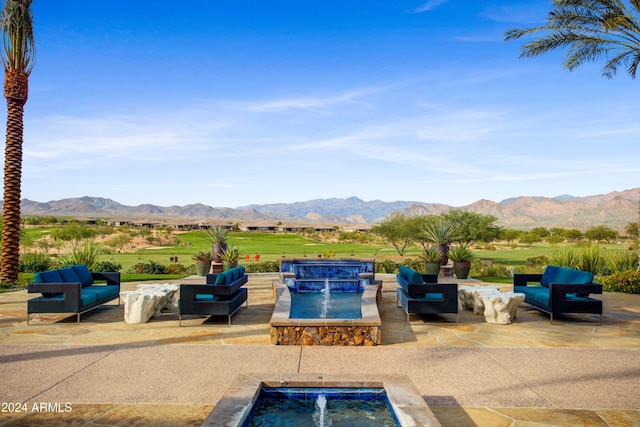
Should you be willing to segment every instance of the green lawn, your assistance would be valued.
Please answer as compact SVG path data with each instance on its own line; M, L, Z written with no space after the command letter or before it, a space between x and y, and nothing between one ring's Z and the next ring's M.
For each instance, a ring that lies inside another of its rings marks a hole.
M260 254L260 260L276 260L282 257L315 257L328 253L336 257L347 257L384 259L388 258L398 261L403 259L392 246L345 243L330 243L318 241L296 234L284 234L249 232L235 232L230 235L229 244L237 246L241 254L240 264L254 261L245 261L244 256L247 255L253 260L256 254ZM123 273L136 263L153 261L163 265L169 265L172 258L185 266L193 263L191 256L198 251L211 249L211 244L203 231L194 231L177 235L180 243L143 249L126 253L113 253L105 256L104 260L121 263ZM525 264L528 257L543 255L551 256L555 250L562 246L541 243L530 246L518 246L514 248L506 245L496 245L497 250L474 250L476 257L482 259L491 259L494 264L521 266ZM419 246L407 249L404 258L413 258L419 255L422 250ZM37 228L26 231L34 238L50 230L46 228ZM621 249L622 245L607 245L611 249Z

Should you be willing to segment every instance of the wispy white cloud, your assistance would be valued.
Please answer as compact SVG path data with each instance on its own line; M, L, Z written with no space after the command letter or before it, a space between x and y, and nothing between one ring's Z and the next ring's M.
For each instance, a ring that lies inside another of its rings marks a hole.
M438 7L443 4L444 4L451 0L428 0L426 3L421 6L414 9L414 12L419 13L427 12L432 10Z

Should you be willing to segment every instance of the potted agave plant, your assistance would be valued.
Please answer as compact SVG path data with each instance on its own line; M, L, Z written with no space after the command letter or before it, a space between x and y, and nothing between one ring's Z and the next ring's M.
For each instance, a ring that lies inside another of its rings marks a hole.
M424 250L421 257L425 264L425 274L439 274L441 265L441 260L442 254L435 247L431 247Z
M234 246L230 246L221 252L220 256L222 263L224 271L228 270L237 266L240 256L240 252L238 248Z
M455 275L459 279L467 279L471 268L471 262L475 257L471 249L466 245L460 245L454 247L449 250L449 257L453 262L453 267Z
M212 243L212 247L213 261L217 263L222 263L221 254L227 247L227 243L230 230L224 227L220 226L215 226L206 230L206 234L209 239Z
M207 251L200 251L193 254L192 258L195 262L196 275L201 276L206 276L211 268L212 260L212 256L211 252Z
M447 265L449 258L448 256L450 244L454 241L458 228L458 224L446 218L438 217L431 221L427 222L424 227L424 232L428 241L430 241L440 253L441 257L440 261L441 265Z

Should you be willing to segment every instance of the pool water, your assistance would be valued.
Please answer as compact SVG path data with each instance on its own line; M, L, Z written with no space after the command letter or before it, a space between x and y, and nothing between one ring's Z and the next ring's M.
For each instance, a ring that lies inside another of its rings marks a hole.
M354 427L395 427L400 426L391 409L385 390L381 388L295 388L291 387L277 388L262 387L258 399L248 419L242 427L265 427L284 426L293 427L326 426L339 427L347 426Z
M322 292L291 292L291 301L290 318L301 318L306 319L310 318L353 319L362 318L361 310L362 292L331 292L327 302L326 313L323 317L325 300L325 294Z

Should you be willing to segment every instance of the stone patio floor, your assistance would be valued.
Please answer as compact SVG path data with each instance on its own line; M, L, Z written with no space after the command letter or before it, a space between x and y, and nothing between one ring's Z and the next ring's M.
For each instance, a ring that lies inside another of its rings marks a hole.
M374 348L334 347L284 347L271 345L269 321L275 304L271 284L278 274L251 274L248 281L249 308L239 310L228 327L225 318L186 316L179 328L177 312L167 312L145 324L133 325L123 323L123 307L111 303L82 316L81 324L75 324L75 316L55 315L31 315L31 325L26 326L26 300L33 296L24 291L0 293L0 385L0 426L130 426L200 426L237 373L263 372L386 373L408 374L443 426L640 426L640 295L603 293L605 313L603 325L594 324L595 316L577 315L559 317L550 325L549 316L523 304L518 310L518 318L510 325L489 324L469 311L461 312L457 326L454 316L413 316L409 325L402 309L395 306L395 275L376 275L383 280L383 299L379 307L382 321L382 345ZM71 403L71 412L55 407L43 412L33 411L33 403ZM7 411L6 403L28 403L28 412ZM170 283L203 283L204 279L192 277ZM464 284L481 283L470 280L440 279ZM122 290L133 290L138 283L123 283ZM499 285L504 290L512 290L510 285Z

